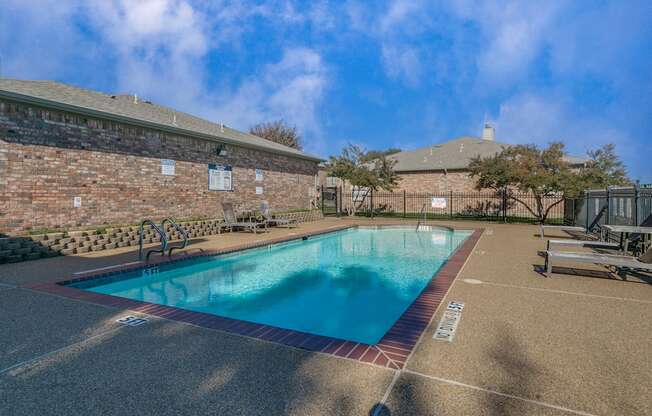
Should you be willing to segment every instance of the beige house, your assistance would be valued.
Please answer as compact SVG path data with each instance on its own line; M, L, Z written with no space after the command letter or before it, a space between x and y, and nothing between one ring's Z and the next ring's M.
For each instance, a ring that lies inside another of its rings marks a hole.
M395 170L401 177L398 190L410 192L470 192L475 190L475 181L470 174L469 167L471 160L476 157L490 157L512 145L496 141L494 128L487 123L483 130L482 137L463 136L443 143L436 144L411 151L406 151L395 154L389 157L396 160ZM580 166L586 163L584 159L569 156L565 158L572 165Z
M475 181L469 171L469 166L472 159L478 156L489 157L512 145L496 141L494 128L486 123L481 137L462 136L452 140L409 151L405 151L394 154L388 157L396 161L395 170L400 176L399 186L394 190L416 193L469 192L475 191ZM328 178L326 166L320 165L320 184L328 187L341 186L341 182L335 178ZM584 159L569 156L565 159L574 166L580 166L586 163Z

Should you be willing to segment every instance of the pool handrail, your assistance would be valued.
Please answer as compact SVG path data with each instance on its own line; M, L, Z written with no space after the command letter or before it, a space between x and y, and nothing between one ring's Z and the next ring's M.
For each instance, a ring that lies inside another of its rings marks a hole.
M421 223L421 220L420 215L423 214L423 221L426 222L426 214L425 209L427 204L423 204L423 205L420 211L417 224L415 231L418 231Z
M167 248L168 243L167 236L164 230L160 227L156 225L151 219L146 219L141 222L139 229L139 260L143 262L144 240L144 226L147 224L151 226L159 235L161 239L161 249L154 249L150 250L146 253L145 258L146 262L148 261L150 254L155 252L164 255Z
M168 252L168 256L171 257L173 249L183 249L187 247L188 243L188 234L186 230L175 222L172 218L169 217L164 219L161 223L161 228L165 231L165 223L168 222L176 230L180 233L183 239L183 242L181 246L171 246Z

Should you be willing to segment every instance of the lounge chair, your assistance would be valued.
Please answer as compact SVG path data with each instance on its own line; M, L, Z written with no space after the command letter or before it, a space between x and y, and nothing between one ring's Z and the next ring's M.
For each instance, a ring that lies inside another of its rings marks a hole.
M547 249L549 252L552 246L561 246L582 247L596 249L611 249L616 250L621 248L620 244L600 241L575 240L561 239L553 239L547 241Z
M600 228L599 222L607 209L607 204L600 209L600 210L591 224L587 228L578 226L554 225L540 225L540 237L542 240L545 236L544 234L545 230L558 230L563 231L578 232L583 233L588 235L592 233L595 228Z
M290 228L297 227L298 223L296 219L280 218L274 218L270 212L269 205L267 201L262 201L261 204L260 211L265 223L268 224L272 224L278 226L284 226Z
M637 258L629 256L592 253L583 253L567 252L547 251L545 268L547 276L552 273L553 261L567 261L572 262L596 264L615 267L620 270L639 270L652 271L652 246L646 252Z
M240 228L245 230L249 230L256 233L261 226L267 228L267 224L263 222L247 221L238 221L234 211L232 203L222 203L223 214L224 218L224 226L232 231L235 228Z

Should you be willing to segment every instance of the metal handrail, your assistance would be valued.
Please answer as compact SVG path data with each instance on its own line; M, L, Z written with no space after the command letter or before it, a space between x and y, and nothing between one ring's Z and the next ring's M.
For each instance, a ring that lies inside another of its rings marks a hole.
M164 256L167 249L168 240L167 242L167 236L165 232L162 228L158 226L150 219L147 219L141 222L139 230L139 260L142 261L143 260L144 230L144 226L148 224L160 235L161 239L161 248L157 249L149 250L145 256L145 259L147 262L151 253L160 253Z
M423 205L420 211L420 214L423 214L423 221L426 222L426 214L425 209L427 204L423 204ZM416 231L418 231L419 228L421 223L421 219L420 216L415 230Z
M181 234L183 238L183 242L181 246L174 246L170 247L168 252L168 256L171 257L173 249L183 249L187 247L188 243L188 235L186 230L182 227L177 224L173 219L168 217L163 220L161 224L161 228L165 229L165 222L169 222L171 226L175 229Z

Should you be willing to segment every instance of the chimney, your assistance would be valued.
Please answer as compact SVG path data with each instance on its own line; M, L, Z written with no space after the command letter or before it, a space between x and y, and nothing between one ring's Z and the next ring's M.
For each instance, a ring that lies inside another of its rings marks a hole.
M484 140L495 141L495 129L488 123L487 122L484 126L482 134L482 139Z

